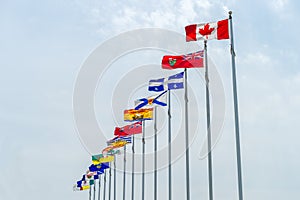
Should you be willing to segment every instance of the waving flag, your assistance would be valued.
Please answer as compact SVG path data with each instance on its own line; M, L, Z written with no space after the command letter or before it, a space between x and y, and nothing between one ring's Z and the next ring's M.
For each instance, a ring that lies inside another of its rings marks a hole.
M112 146L109 146L105 148L102 150L102 153L107 155L109 152L114 150L116 148Z
M96 164L92 164L89 168L89 172L94 172L95 174L93 175L99 174L96 172L102 172L106 169L109 168L109 162L105 163L103 163L95 165Z
M169 91L170 90L176 89L180 89L184 88L184 72L183 72L176 74L169 77L167 83Z
M80 183L80 186L77 185L79 184L75 184L73 187L73 191L81 191L85 190L90 189L90 183ZM95 184L94 183L93 181L91 185Z
M146 108L148 109L143 109L137 110L133 109L125 110L124 113L124 121L133 121L148 120L152 120L153 118L153 108Z
M104 171L96 171L98 172L93 172L93 175L89 175L87 174L83 175L81 180L79 181L77 181L78 188L79 186L80 188L80 184L85 181L94 180L95 180L99 179L100 175L104 173Z
M149 85L148 90L151 91L159 92L167 90L166 89L166 87L165 78L161 78L159 79L151 80L149 81Z
M77 187L81 187L85 185L93 185L94 183L94 179L92 180L83 180L77 181L77 184L76 182Z
M94 165L99 165L100 163L99 164L99 159L105 157L103 154L99 154L95 155L92 155L92 161Z
M85 190L90 189L90 185L82 186L78 187L76 183L73 187L73 191L81 191Z
M88 177L91 177L98 174L98 171L97 170L93 171L88 170L86 173L87 178Z
M86 180L88 181L80 180L82 181L77 181L77 185L76 183L73 187L73 191L78 191L90 189L90 186L93 185L94 185L95 181L93 180Z
M104 156L101 154L97 155L92 156L92 162L94 165L98 165L102 163L110 162L114 161L114 156L110 155Z
M84 185L80 187L80 190L86 190L90 189L90 185Z
M112 145L116 142L121 141L123 141L127 143L131 143L131 138L133 137L129 136L117 136L112 139L108 141L107 142L108 145Z
M128 143L126 141L120 140L121 141L117 141L111 144L114 148L118 148L123 147Z
M121 151L119 150L115 150L113 149L109 151L105 154L108 155L120 155L121 153Z
M171 90L176 89L180 89L184 88L184 72L182 72L171 76L167 78L156 79L161 81L159 82L154 82L157 80L151 80L149 81L149 85L148 90L150 91L159 92L164 91L168 89Z
M121 151L120 150L116 150L113 148L108 148L112 146L110 146L106 147L106 148L102 150L102 152L105 151L105 153L94 155L92 157L93 160L93 157L97 159L98 158L108 156L112 156L118 154L116 155L120 155L121 153Z
M158 95L149 97L147 98L137 99L139 100L135 101L135 110L138 110L144 107L150 108L156 105L162 106L166 106L167 104L167 99L166 92L168 91L164 91L164 92Z
M229 39L229 32L228 19L227 19L219 21L209 23L195 24L189 25L185 27L186 35L186 40L187 42L191 41L204 40L208 40L215 39L220 40L225 39Z
M115 128L114 135L119 136L124 136L136 134L141 134L142 132L142 123L143 122L139 121L132 124L128 125L127 125L123 127L117 127Z
M193 53L192 53L185 55L176 55L178 56L165 55L162 60L162 68L165 69L187 68L199 68L204 66L203 62L203 58L204 50Z

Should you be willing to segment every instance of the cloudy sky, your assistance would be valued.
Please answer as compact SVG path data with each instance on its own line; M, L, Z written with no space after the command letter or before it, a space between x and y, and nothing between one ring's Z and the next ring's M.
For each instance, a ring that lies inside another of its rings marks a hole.
M237 58L237 76L239 101L244 193L245 199L295 199L299 197L300 175L300 162L296 153L300 151L298 131L300 127L298 122L300 109L300 71L297 67L299 62L300 43L297 38L300 32L297 22L300 7L298 1L286 0L255 1L243 2L234 0L216 1L167 0L163 1L95 1L91 0L61 1L56 0L36 1L13 1L1 0L0 5L0 64L1 68L0 81L1 85L0 112L1 123L0 146L1 159L0 164L0 198L9 200L22 199L26 200L45 199L88 199L88 192L73 192L72 187L90 165L90 154L80 138L74 120L73 103L73 92L77 77L83 64L94 50L106 41L128 31L144 28L160 28L184 34L184 26L193 23L216 21L228 17L228 9L233 11L235 42ZM237 199L237 187L234 127L233 119L229 41L211 41L209 45L209 56L215 64L224 86L226 109L224 125L221 136L213 151L214 173L214 194L216 199L228 200ZM196 144L191 146L191 199L208 199L207 168L207 160L199 158L199 149ZM121 79L123 71L130 71L130 65L139 65L150 60L159 65L162 52L153 52L145 50L144 54L128 55L114 65L124 64L121 72L112 66L113 72ZM174 164L174 181L173 188L174 200L185 199L185 176L184 157L180 157ZM113 121L113 117L106 111L107 107L101 107L101 101L111 101L111 96L102 95L101 88L95 96L99 100L95 107L99 123L104 120ZM166 200L167 180L167 171L162 168L159 172L159 197ZM149 172L147 179L146 199L152 199L153 187L153 175ZM101 126L109 136L114 128L111 122ZM205 121L201 121L200 130L203 140L205 133ZM104 82L115 76L107 72ZM196 98L200 101L204 100L202 91ZM141 189L137 181L137 200ZM101 149L105 141L98 141ZM199 137L195 144L202 143ZM131 184L128 180L128 192ZM133 96L140 94L138 90ZM120 99L127 103L128 99ZM122 191L118 190L119 198ZM106 93L110 88L104 88ZM160 141L161 146L166 142ZM166 137L162 132L161 137Z

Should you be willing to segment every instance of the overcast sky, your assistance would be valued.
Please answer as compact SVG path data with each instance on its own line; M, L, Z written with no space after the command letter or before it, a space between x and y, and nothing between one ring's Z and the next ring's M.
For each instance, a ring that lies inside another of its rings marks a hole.
M0 199L13 200L22 199L27 200L88 199L88 191L72 192L72 186L82 175L90 164L90 155L78 136L72 110L72 99L75 82L83 63L96 48L104 42L122 33L141 28L162 28L184 34L184 27L189 24L221 20L228 17L228 9L233 11L235 42L237 58L237 71L244 192L245 199L267 200L297 199L299 195L300 179L300 160L296 158L300 149L298 131L300 127L299 119L300 101L299 38L300 30L298 23L300 7L298 1L286 0L253 1L243 2L234 0L216 1L169 0L161 1L94 1L90 0L62 1L57 0L33 1L15 1L1 0L0 5L0 65L1 69L0 78L0 151L1 155L0 168ZM209 56L215 64L223 82L226 101L226 113L222 134L213 152L214 172L214 191L215 199L229 200L237 199L237 191L236 164L232 99L229 41L211 41L209 45ZM195 145L191 147L191 199L208 199L207 168L207 159L199 159L199 147ZM173 188L174 200L185 199L185 177L184 156L174 163L174 183ZM159 170L159 197L166 200L167 180L167 170ZM161 53L147 51L144 58L137 54L142 63L151 60L159 66ZM152 200L153 186L152 173L146 176L147 184L146 195ZM105 112L101 113L102 108L99 100L96 106L99 119L112 118ZM103 129L110 135L115 127L109 122ZM134 55L124 60L124 68L128 70ZM205 120L200 123L202 138L205 133ZM96 97L109 101L110 99L96 94ZM198 99L204 100L204 93L200 93ZM140 187L137 179L137 192L140 196ZM128 198L130 195L130 181L128 180ZM99 148L102 148L103 141L99 141ZM160 141L160 145L164 145L166 141ZM194 144L201 143L200 139ZM122 110L118 117L122 117ZM121 100L127 103L128 99ZM122 194L120 189L118 195Z

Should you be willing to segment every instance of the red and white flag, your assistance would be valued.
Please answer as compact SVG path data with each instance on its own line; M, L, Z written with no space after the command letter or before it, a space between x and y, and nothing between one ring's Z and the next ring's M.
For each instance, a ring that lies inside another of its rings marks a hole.
M209 23L197 24L189 25L185 27L186 35L186 40L187 42L191 41L204 40L208 40L215 39L220 40L225 39L229 39L228 19Z
M204 66L203 61L203 57L204 51L202 50L197 52L187 54L185 55L174 55L176 56L170 55L165 55L162 60L162 68L164 69L168 69L187 68L199 68Z
M126 136L135 134L139 134L142 133L142 122L140 121L129 125L127 125L123 127L116 127L114 133L114 135L119 136Z

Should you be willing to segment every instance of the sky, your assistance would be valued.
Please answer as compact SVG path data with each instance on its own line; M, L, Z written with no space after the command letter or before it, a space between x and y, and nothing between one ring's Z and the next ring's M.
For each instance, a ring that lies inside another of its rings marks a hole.
M300 164L297 154L300 150L298 131L300 127L298 122L300 109L300 70L298 69L300 46L298 38L300 29L297 25L300 5L297 1L288 0L252 1L220 0L212 1L173 0L159 1L109 1L77 0L13 1L1 0L0 5L0 65L1 69L0 78L0 151L1 155L0 168L0 198L9 200L22 199L26 200L45 199L88 199L88 191L73 192L72 187L81 177L91 163L90 153L87 146L82 140L82 133L78 133L77 125L74 119L74 90L80 71L95 50L104 43L130 31L145 28L158 28L184 34L184 27L188 24L215 21L227 18L229 9L233 11L234 38L236 55L243 179L244 198L260 200L295 199L299 196L300 176L299 168ZM133 100L140 95L150 95L145 89L149 77L158 78L162 70L158 68L163 51L143 49L122 56L115 60L99 82L95 94L95 114L107 138L112 137L114 126L121 125L122 110L115 110L114 105L131 105ZM213 150L213 179L215 199L229 200L237 199L237 179L232 94L232 86L229 49L229 41L209 41L208 45L210 58L216 67L223 83L225 98L225 118L221 134ZM199 159L200 146L205 138L205 113L204 82L196 77L193 73L189 73L191 86L194 90L199 119L192 114L192 118L199 123L199 136L190 148L191 166L191 199L208 199L207 158ZM185 199L185 157L181 156L173 163L173 200ZM167 171L163 167L159 172L158 194L161 199L167 199ZM131 71L139 70L139 81L147 79L132 92L126 86ZM147 173L146 199L153 199L153 173ZM181 120L180 99L174 103L174 116ZM165 148L167 134L161 130L159 146ZM141 192L140 176L137 176L136 190L137 200ZM121 198L122 176L118 172L118 194ZM94 141L93 145L99 146L99 151L104 147L105 141ZM152 152L152 139L150 136L147 152ZM130 197L130 179L128 175L127 183L128 191L126 196ZM157 68L152 67L146 68L143 64L155 64ZM173 96L179 99L183 92L179 92ZM183 137L180 131L176 131L177 137ZM124 44L120 42L120 49L124 48ZM174 129L180 129L174 122ZM149 131L152 124L147 122ZM160 125L165 127L165 120Z

